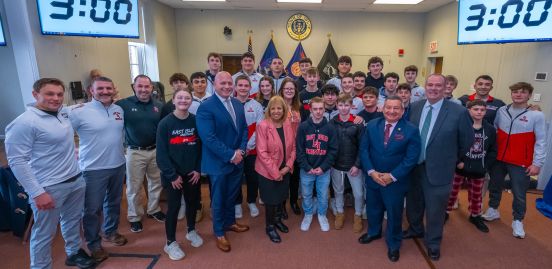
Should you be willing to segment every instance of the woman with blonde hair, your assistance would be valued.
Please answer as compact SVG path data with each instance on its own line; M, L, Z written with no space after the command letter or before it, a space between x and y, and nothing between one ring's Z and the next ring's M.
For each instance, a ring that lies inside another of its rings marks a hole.
M295 141L295 131L287 117L289 108L282 97L278 96L273 96L269 102L265 114L265 119L257 125L256 135L257 151L257 158L255 164L255 169L258 174L259 182L259 190L261 198L265 204L266 226L266 232L272 242L280 243L281 239L277 231L285 233L289 231L288 227L282 222L281 216L288 194L291 173L293 170L296 154Z

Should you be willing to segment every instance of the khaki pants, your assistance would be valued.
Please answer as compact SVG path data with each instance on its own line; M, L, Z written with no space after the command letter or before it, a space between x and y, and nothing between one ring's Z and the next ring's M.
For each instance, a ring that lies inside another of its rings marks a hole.
M147 178L148 184L148 189L147 214L153 214L161 210L159 206L159 200L162 189L160 174L156 161L156 150L135 150L128 148L126 155L126 172L127 174L126 191L128 206L127 218L129 222L134 222L141 221L141 219L144 214L144 208L141 203L144 198L143 195L143 186L144 174Z

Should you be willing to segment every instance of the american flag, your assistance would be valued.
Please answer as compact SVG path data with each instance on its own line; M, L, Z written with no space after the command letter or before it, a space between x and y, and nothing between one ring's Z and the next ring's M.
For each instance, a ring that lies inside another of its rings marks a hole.
M249 35L248 43L248 47L247 51L250 53L252 53L252 42L251 35Z

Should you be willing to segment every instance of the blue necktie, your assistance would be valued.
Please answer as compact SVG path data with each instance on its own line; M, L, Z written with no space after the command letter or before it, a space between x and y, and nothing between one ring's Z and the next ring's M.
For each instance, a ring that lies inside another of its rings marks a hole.
M418 163L425 161L426 151L426 143L428 136L432 118L432 110L433 108L430 104L429 109L429 110L425 118L421 131L421 151L420 158Z

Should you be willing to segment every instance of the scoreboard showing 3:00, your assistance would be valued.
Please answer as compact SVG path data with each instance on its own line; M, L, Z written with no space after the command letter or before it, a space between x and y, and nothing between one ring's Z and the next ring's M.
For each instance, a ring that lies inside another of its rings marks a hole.
M460 0L458 7L458 44L485 43L530 42L533 41L552 41L552 4L552 0Z
M139 38L138 0L37 0L37 4L41 27L43 34L52 35L65 35L88 36L110 37Z

